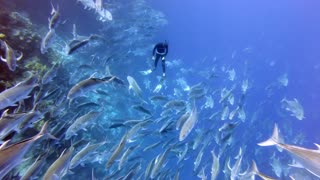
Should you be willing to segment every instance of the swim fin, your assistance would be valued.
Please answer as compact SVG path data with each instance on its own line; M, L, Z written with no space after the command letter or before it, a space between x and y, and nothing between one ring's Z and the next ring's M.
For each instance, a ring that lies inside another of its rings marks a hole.
M147 75L151 73L153 71L150 69L145 71L141 71L139 72L143 75Z
M164 81L164 77L162 77L159 83L153 91L153 93L158 93L162 88L162 86Z

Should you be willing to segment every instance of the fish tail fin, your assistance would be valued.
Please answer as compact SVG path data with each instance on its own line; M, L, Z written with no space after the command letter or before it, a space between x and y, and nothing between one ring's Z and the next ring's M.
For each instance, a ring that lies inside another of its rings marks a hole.
M254 174L259 174L260 173L257 166L255 161L253 160L252 161L251 173Z
M48 129L48 122L45 122L41 129L41 130L35 137L35 139L37 139L45 135L49 137L51 139L59 140L57 139L59 138L57 138L48 132L47 127Z
M51 15L53 15L56 11L57 13L57 11L54 6L51 0L51 8L52 6ZM58 8L57 7L57 9L58 9Z
M272 136L267 140L263 142L257 144L260 146L271 146L279 144L279 131L277 125L278 124L275 124Z

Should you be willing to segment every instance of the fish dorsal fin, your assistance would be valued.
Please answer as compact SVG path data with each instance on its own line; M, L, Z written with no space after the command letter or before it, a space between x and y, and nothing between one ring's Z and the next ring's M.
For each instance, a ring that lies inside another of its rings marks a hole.
M4 142L3 143L2 145L1 143L0 150L1 150L7 147L7 145L10 141L10 139Z
M9 112L8 114L9 109L7 109L2 113L1 118L1 119L6 116L8 116Z
M105 76L112 76L110 71L110 67L108 66L106 66L105 71Z
M90 78L94 78L94 77L97 73L98 72L94 72L89 78L90 80Z
M31 111L34 112L35 112L39 104L38 102L35 102L33 107Z
M320 151L320 145L316 143L313 144L316 145L318 151Z
M60 155L59 158L62 157L66 152L67 150L66 147Z

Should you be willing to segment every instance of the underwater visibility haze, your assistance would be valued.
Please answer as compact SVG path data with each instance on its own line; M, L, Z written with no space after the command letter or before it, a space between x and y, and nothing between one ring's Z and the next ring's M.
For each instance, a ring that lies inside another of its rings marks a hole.
M320 35L320 1L263 1L243 0L239 1L207 0L196 1L108 0L0 0L0 150L0 179L116 179L180 179L184 180L203 179L296 179L312 180L320 178L320 95Z

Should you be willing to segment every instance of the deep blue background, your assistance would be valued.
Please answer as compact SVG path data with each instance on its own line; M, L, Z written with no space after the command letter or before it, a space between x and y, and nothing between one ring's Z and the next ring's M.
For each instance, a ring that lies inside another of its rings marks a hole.
M248 59L254 79L253 87L263 87L275 80L279 76L284 73L288 73L289 85L283 95L289 98L297 98L304 108L306 118L302 121L297 121L292 117L293 129L299 129L307 134L308 138L319 141L319 135L318 131L320 115L319 111L320 103L320 99L319 95L320 89L320 50L320 39L319 35L320 29L320 12L318 9L320 2L312 1L255 1L251 0L239 1L225 1L221 0L213 1L206 0L196 1L176 1L165 0L161 1L149 1L153 4L154 8L164 12L167 17L169 24L162 32L159 38L169 39L170 45L170 52L169 56L182 58L188 65L201 60L204 56L221 57L226 63L230 62L232 51L240 51L247 47L252 47L253 59ZM262 95L257 97L261 100L265 99L263 89L256 88L256 93ZM272 61L276 62L272 68L268 65ZM278 104L280 99L270 99ZM279 118L275 121L282 121ZM274 113L271 109L269 113ZM236 60L240 61L241 57Z

